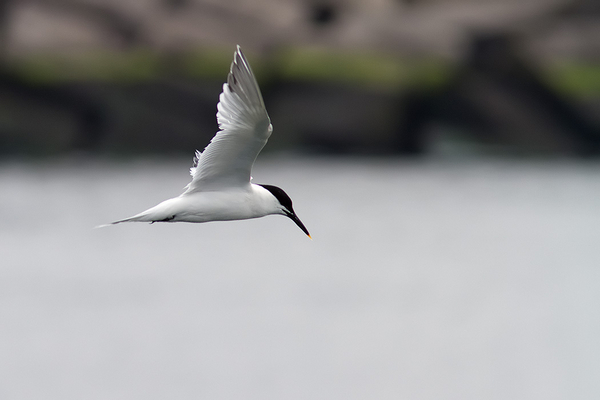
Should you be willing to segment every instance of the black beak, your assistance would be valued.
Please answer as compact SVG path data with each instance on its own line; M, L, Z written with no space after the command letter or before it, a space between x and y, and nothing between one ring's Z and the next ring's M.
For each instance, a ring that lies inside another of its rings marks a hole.
M291 213L287 211L284 211L286 216L296 223L296 224L308 237L312 239L308 231L304 225L296 215L293 211Z

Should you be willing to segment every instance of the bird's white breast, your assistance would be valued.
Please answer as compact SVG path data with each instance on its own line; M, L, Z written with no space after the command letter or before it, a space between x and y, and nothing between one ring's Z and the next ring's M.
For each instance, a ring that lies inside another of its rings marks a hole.
M173 203L165 204L170 210L166 214L171 213L173 217L173 222L179 221L184 222L197 222L220 221L256 218L271 214L279 213L278 203L270 193L260 186L252 184L243 189L227 189L219 191L197 192L165 201Z

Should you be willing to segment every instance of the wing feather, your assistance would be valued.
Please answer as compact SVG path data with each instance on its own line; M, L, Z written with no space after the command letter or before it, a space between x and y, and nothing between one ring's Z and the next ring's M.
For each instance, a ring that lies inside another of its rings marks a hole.
M194 166L190 170L193 178L183 195L196 192L217 190L228 187L242 187L250 182L253 163L271 135L272 128L258 84L250 67L239 46L237 46L233 61L217 107L217 119L219 130L203 152L196 151Z

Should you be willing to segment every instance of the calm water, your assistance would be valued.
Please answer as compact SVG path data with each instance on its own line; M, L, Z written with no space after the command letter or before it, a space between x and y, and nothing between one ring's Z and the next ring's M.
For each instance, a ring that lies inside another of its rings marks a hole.
M426 161L293 159L273 158L258 164L254 172L255 182L280 185L293 197L296 210L314 237L312 242L289 220L275 216L249 221L200 224L133 224L94 230L92 226L132 215L178 193L187 182L188 160L163 162L0 164L0 399L8 399L492 399L593 399L600 395L600 163L477 160L461 162Z

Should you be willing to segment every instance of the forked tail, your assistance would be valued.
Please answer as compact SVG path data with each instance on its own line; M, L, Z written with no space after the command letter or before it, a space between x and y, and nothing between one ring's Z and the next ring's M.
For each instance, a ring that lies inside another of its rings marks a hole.
M142 214L135 215L135 216L112 222L107 224L103 224L95 226L94 229L102 228L118 224L125 222L148 222L152 223L157 221L155 221L150 219L148 219L146 214L142 213Z

